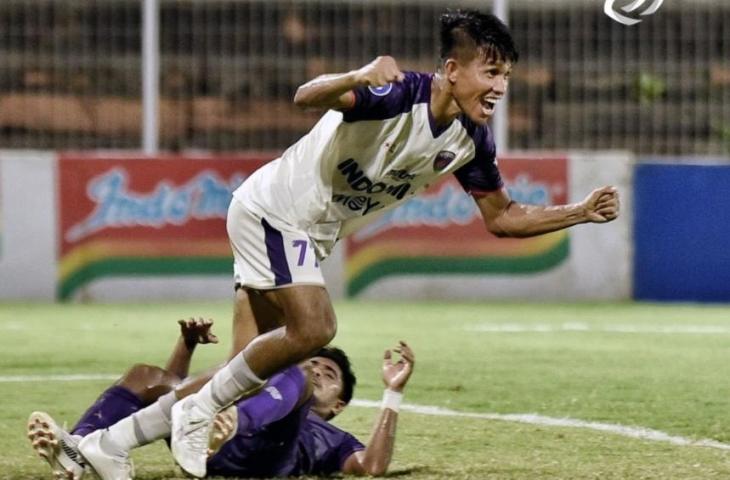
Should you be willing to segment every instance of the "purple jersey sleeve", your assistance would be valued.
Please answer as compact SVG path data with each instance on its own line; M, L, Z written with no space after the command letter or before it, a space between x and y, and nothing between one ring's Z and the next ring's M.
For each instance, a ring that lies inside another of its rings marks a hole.
M502 188L503 182L497 166L496 155L496 148L491 131L488 126L476 126L466 118L460 119L466 128L475 144L475 158L454 172L456 177L466 192L472 195L479 196Z
M384 120L411 111L414 104L429 102L430 94L430 75L414 72L404 72L404 81L391 83L380 87L359 87L353 90L355 97L355 102L353 106L343 112L343 121L348 122L353 122L365 120Z
M306 390L306 380L302 371L296 366L292 366L273 376L262 391L250 398L238 403L237 407L238 413L239 431L255 432L266 426L283 418L295 409Z

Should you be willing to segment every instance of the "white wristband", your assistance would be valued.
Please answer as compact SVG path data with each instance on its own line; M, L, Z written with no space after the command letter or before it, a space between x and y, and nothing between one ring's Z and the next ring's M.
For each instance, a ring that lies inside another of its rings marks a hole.
M394 411L394 412L398 412L402 401L403 395L401 392L397 392L389 389L385 389L384 392L382 402L382 409L390 409Z

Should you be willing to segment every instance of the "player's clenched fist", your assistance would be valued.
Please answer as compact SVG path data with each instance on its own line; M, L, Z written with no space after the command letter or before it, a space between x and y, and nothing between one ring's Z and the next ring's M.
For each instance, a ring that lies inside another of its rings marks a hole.
M394 58L390 56L380 56L368 64L357 70L355 78L358 84L366 86L383 86L389 83L403 81L404 75L399 68Z
M588 222L601 223L608 222L618 217L620 208L619 195L615 187L607 186L595 190L589 194L583 202L587 219Z

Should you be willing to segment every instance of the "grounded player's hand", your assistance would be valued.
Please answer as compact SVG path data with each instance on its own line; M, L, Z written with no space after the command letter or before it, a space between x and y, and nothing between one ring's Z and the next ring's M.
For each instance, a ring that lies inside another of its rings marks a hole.
M620 208L619 195L615 187L607 186L595 190L589 194L583 202L587 221L595 223L603 223L611 221L618 217Z
M213 319L208 319L198 318L196 319L192 317L186 320L178 320L181 330L181 335L185 342L186 346L190 349L194 348L198 344L218 343L218 338L212 331Z
M398 346L392 350L386 350L384 354L384 358L382 371L383 381L387 388L398 392L402 391L412 374L415 362L415 357L413 351L404 341L400 341ZM400 358L397 362L393 363L393 352L400 354Z
M375 60L356 71L356 80L359 85L369 86L373 86L377 87L386 85L392 82L400 82L404 80L404 75L399 68L394 58L389 56L378 56Z
M217 413L214 419L209 438L208 455L209 457L213 455L236 433L238 418L237 406L233 405Z

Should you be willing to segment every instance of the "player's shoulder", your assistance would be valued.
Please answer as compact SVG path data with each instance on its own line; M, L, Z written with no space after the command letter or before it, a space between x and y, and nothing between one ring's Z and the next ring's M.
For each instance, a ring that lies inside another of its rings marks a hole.
M431 75L419 72L405 71L403 80L399 82L392 82L382 86L360 87L354 90L355 96L355 102L353 107L343 112L345 122L352 122L360 120L385 120L411 111L414 105L421 103L426 103L430 100Z
M378 98L397 97L403 100L409 101L412 103L423 103L428 101L430 97L431 75L426 73L411 71L405 71L403 80L399 82L392 82L383 86L375 87L365 87L368 93Z
M414 103L426 103L430 101L432 79L434 74L412 71L406 71L404 74L404 80L398 84L412 99Z
M458 117L458 120L474 142L477 148L485 149L489 151L495 151L496 149L493 133L488 124L479 125L469 119L466 115L463 114Z

